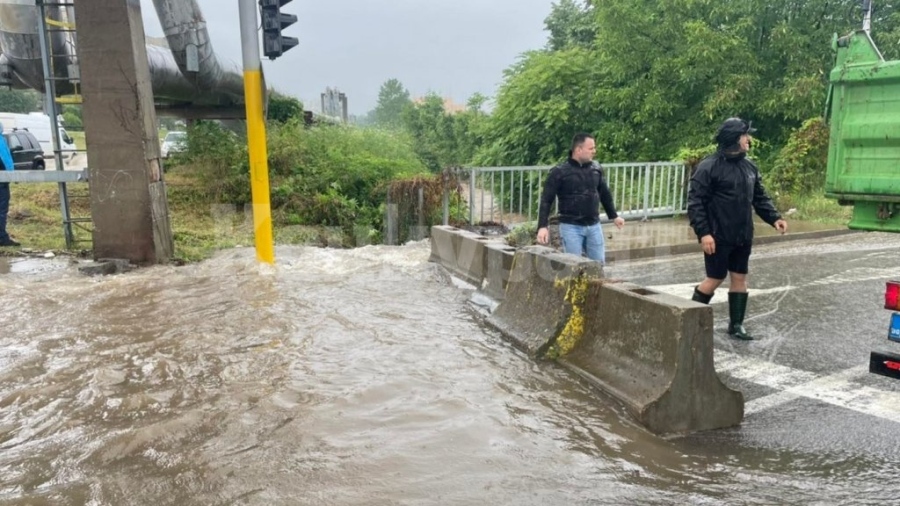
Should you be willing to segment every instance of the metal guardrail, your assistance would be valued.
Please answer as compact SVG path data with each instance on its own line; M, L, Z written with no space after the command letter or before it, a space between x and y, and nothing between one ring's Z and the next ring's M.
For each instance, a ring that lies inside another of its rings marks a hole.
M88 170L79 170L81 171L63 170L25 171L10 171L0 170L0 183L6 182L27 183L63 183L88 182Z
M468 186L469 224L490 222L512 224L537 220L540 198L544 182L552 167L473 167L459 169L458 172L467 172ZM613 195L617 211L625 218L669 217L686 213L686 191L689 174L686 164L675 162L651 162L647 163L614 163L602 165L607 182ZM601 221L609 221L605 215L601 213Z

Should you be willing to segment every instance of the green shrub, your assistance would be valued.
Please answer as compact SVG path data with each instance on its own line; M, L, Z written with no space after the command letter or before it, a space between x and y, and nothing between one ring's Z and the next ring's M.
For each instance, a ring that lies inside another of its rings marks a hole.
M829 136L829 128L822 117L808 119L799 129L792 132L786 145L782 148L771 169L767 175L767 185L774 193L798 196L820 192L824 186L827 165Z
M377 238L383 229L384 207L388 186L391 181L428 173L415 154L408 136L380 130L328 125L307 128L300 119L294 118L282 123L269 123L268 128L268 168L273 225L292 227L296 231L313 226L342 231L344 239L338 243L347 246ZM198 122L188 129L187 149L172 160L182 176L190 175L194 183L175 190L177 199L220 204L246 205L251 202L248 153L245 141L214 122ZM309 232L281 234L280 240L299 240L310 237ZM334 245L336 241L329 239L328 243Z

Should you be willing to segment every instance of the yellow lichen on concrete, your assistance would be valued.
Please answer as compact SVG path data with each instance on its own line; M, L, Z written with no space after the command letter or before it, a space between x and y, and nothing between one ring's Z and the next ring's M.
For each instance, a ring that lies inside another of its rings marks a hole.
M582 275L575 278L561 279L555 280L555 286L559 288L565 286L566 290L565 300L572 305L572 312L565 326L548 353L548 358L556 358L564 356L571 352L577 345L583 336L585 320L583 310L589 285L589 280L587 276Z

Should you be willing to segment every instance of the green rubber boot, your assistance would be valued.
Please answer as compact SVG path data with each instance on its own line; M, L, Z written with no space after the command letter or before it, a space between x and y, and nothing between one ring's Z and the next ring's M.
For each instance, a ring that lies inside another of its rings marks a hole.
M728 334L738 339L745 340L753 340L753 338L746 330L743 325L745 315L748 302L748 293L744 292L728 292L730 321L728 328Z

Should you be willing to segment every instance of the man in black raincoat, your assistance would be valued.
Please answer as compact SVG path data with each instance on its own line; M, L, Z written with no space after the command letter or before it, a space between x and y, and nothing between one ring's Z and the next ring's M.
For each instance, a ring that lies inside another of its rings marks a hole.
M763 187L757 166L745 156L750 146L752 129L750 124L738 118L729 118L719 128L716 137L718 148L717 152L701 161L691 179L688 201L688 213L691 225L700 241L704 252L706 279L694 288L693 300L707 305L727 275L731 278L728 296L730 321L727 333L738 339L753 340L743 326L748 300L746 279L753 237L753 212L784 235L787 230L787 223L781 216Z

